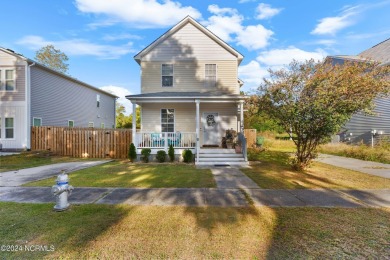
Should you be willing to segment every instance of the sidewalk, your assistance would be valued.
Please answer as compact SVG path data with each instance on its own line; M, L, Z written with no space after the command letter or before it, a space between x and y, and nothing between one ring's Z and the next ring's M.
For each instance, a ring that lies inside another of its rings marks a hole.
M390 189L382 190L328 190L322 189L302 190L277 190L255 189L245 189L246 195L241 189L197 188L168 188L156 189L134 188L90 188L76 187L69 198L70 204L85 204L89 203L102 204L152 205L165 206L170 206L174 205L183 206L209 206L232 207L248 207L252 202L256 206L285 207L342 207L346 208L367 207L390 207ZM35 203L55 203L55 198L50 191L51 187L0 187L0 201Z
M386 178L390 178L390 164L385 164L376 162L366 161L361 160L357 159L344 157L325 154L321 154L317 160L317 161L339 167L352 170L361 172Z

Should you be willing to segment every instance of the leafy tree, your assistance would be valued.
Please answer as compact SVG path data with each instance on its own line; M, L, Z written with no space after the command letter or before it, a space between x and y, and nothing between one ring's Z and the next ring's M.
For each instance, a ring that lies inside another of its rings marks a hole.
M116 127L119 128L132 128L132 119L133 115L131 114L127 116L125 113L126 112L125 108L121 103L117 102L116 105ZM141 119L140 116L140 107L137 107L136 110L136 127L139 128L140 128Z
M300 170L306 168L316 155L317 146L330 140L331 136L339 131L355 112L363 111L367 112L372 110L374 99L388 94L390 89L390 82L388 78L390 71L390 66L383 66L370 62L347 62L343 64L333 65L329 62L315 62L311 60L301 63L294 61L286 68L274 71L270 69L270 78L266 79L258 89L259 93L258 106L272 118L274 118L285 131L289 132L291 127L293 132L298 138L294 140L297 150L293 165Z
M69 64L65 63L69 60L66 54L57 49L52 45L47 45L38 50L36 53L35 59L40 63L52 69L62 73L68 73L68 70Z

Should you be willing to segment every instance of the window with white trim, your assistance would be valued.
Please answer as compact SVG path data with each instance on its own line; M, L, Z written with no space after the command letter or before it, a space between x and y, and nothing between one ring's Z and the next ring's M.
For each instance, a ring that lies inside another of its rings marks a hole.
M175 119L174 113L174 109L161 109L161 131L164 132L175 132L175 124L174 117Z
M5 138L8 139L13 139L14 137L14 118L5 118Z
M6 69L4 70L0 70L0 91L15 91L15 70L11 69Z
M39 118L33 117L33 126L42 126L42 118Z
M162 87L173 87L173 64L162 64Z
M93 128L94 126L94 122L89 122L88 125L89 128Z
M217 77L216 64L205 64L205 87L215 87L216 85Z
M105 124L103 123L101 123L101 128L104 129L105 128Z
M99 109L100 105L100 95L97 94L97 106Z
M74 120L68 120L68 127L72 128L73 126L74 128Z
M0 116L0 138L1 140L2 126L2 119Z

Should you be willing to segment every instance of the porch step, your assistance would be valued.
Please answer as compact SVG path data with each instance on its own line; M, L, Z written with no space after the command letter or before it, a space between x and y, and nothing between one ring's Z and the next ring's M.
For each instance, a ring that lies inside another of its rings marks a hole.
M196 162L195 165L198 166L231 166L244 167L248 167L249 165L249 163L247 162Z
M233 149L221 149L223 148L217 149L207 149L201 148L199 152L199 154L235 154L235 150Z
M224 153L220 153L216 154L218 153L210 154L204 154L200 153L199 156L201 158L243 158L243 155L241 154L233 153L235 154Z
M210 158L199 158L199 161L202 162L230 162L228 163L233 162L245 162L244 158L243 157L239 158L227 158L219 157L221 158L216 157L212 157Z

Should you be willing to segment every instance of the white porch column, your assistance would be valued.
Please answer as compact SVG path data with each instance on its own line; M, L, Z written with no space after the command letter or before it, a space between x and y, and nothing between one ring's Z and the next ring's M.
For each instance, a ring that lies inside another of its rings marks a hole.
M200 110L199 112L200 104L200 100L196 99L198 100L195 100L196 106L196 162L199 162L199 157L200 143L199 130L200 124L199 120Z
M243 134L244 130L244 108L243 106L244 102L242 99L240 102L240 132L242 132Z
M132 141L137 148L138 145L136 141L136 104L134 101L133 106L133 110L132 127Z

